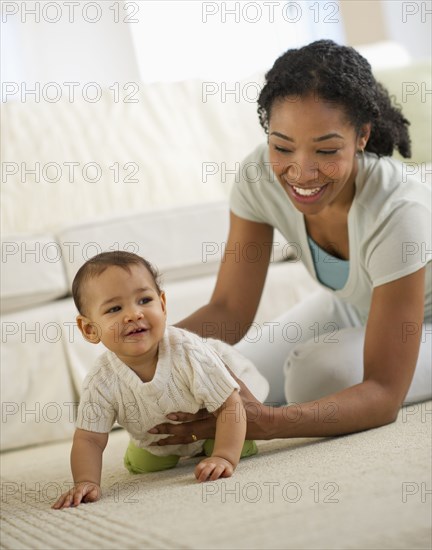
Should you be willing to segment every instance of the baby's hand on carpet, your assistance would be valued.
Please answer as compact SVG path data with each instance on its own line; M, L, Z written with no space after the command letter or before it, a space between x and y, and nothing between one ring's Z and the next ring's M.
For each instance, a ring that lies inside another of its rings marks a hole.
M94 502L100 499L101 495L101 490L98 484L91 482L81 482L65 493L56 501L52 507L54 509L59 509L73 506L77 506L82 502L86 503L89 502Z
M213 456L202 460L195 468L195 477L200 482L217 480L221 477L231 477L234 471L233 465L226 459L217 456Z

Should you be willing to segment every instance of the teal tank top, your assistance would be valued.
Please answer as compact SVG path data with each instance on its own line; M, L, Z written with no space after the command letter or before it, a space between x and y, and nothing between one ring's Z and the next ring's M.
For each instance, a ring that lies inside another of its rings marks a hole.
M324 285L334 290L338 290L344 287L347 281L349 273L349 260L343 260L331 255L320 247L312 238L308 236L308 240L313 260L316 273L319 281Z

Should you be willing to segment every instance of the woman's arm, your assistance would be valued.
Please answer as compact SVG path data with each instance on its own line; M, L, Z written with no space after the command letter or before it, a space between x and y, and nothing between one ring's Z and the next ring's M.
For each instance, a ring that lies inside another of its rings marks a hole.
M230 217L230 229L224 255L221 263L215 288L209 303L175 325L206 337L213 337L234 344L241 340L253 321L259 304L270 260L273 240L273 228L269 225L246 220L237 216L231 212ZM248 251L251 244L255 251L253 261L248 260ZM258 247L262 251L257 262L255 253Z
M372 428L387 424L394 421L411 384L418 357L424 312L424 298L425 268L415 273L376 288L373 293L371 307L366 328L364 351L364 377L361 383L316 401L294 406L264 411L263 420L256 427L259 433L251 434L247 433L247 437L257 437L263 430L272 437L299 437L340 435Z
M381 426L394 421L408 391L415 369L419 350L424 312L424 298L425 269L374 289L366 330L364 349L364 377L361 383L315 401L275 408L261 404L240 380L241 393L248 420L246 439L265 439L299 437L321 437L347 434ZM156 433L173 434L169 438L159 441L159 445L190 442L190 433L195 433L199 439L214 436L214 422L209 417L197 421L193 415L179 414L169 416L173 420L186 421L182 424L160 424Z

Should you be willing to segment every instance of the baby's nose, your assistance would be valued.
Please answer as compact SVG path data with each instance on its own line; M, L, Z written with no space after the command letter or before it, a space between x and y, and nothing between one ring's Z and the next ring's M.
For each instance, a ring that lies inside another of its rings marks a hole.
M126 322L130 321L134 321L142 318L144 316L143 315L142 311L138 308L131 308L126 312L125 316L125 320Z

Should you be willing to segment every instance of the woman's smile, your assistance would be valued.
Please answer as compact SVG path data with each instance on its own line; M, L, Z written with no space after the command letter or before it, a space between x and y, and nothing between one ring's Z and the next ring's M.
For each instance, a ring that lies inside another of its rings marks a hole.
M319 201L326 191L329 184L326 184L322 186L312 187L301 187L290 184L287 184L288 193L291 195L294 200L304 204L314 203Z

